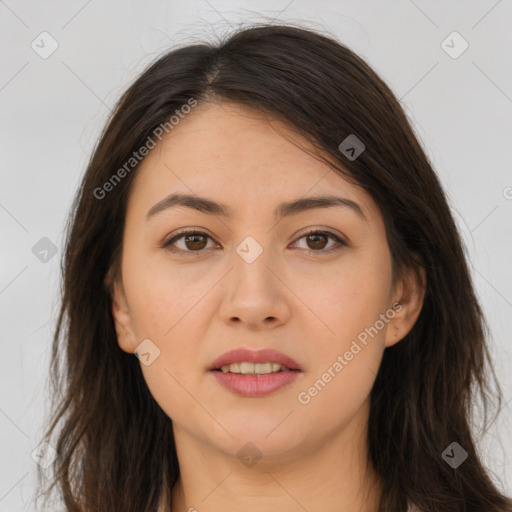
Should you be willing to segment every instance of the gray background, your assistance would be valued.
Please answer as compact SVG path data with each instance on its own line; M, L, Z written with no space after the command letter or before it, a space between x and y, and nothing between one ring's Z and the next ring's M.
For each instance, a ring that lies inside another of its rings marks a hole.
M45 406L50 342L58 305L59 265L63 244L63 230L73 195L93 146L114 102L135 76L162 51L197 38L209 40L239 25L271 20L301 23L314 29L326 29L355 50L383 77L400 99L447 192L457 222L465 240L475 283L491 327L491 349L505 397L503 410L497 421L486 429L475 427L486 462L509 496L512 492L512 400L512 346L512 287L511 254L512 180L510 151L512 126L511 1L457 1L431 2L411 0L389 2L276 0L244 2L213 0L190 0L184 3L156 1L28 1L0 0L0 133L1 155L0 224L3 246L0 274L1 338L0 355L0 512L34 510L29 502L34 488L35 464L30 455L40 442ZM33 41L48 52L51 40L39 35L46 30L58 44L57 50L44 60L31 46ZM446 37L456 30L470 46L456 59L444 50L448 44L452 53L462 50L462 40ZM40 252L49 245L44 236L56 247L56 254Z

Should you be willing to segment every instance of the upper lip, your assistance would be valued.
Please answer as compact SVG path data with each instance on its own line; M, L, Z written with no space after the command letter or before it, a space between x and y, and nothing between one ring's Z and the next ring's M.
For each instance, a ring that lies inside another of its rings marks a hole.
M237 348L224 353L213 362L208 370L216 370L225 365L238 362L244 362L261 363L272 362L281 364L292 370L300 370L302 369L299 363L298 363L290 357L274 349L264 349L256 351L241 348Z

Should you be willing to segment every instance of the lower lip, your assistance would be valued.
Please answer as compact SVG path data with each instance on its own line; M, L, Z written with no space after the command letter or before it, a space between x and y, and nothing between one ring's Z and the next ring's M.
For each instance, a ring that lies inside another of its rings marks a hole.
M239 395L247 397L260 397L268 395L277 391L292 383L299 376L300 371L286 371L263 375L245 375L227 372L217 371L212 371L219 383L229 390Z

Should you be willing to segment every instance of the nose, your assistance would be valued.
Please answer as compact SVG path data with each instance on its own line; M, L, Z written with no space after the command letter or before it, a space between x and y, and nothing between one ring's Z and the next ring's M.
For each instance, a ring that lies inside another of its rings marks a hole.
M275 262L271 261L270 255L271 251L263 250L259 256L250 263L236 253L233 258L233 267L226 277L223 284L223 295L220 313L222 320L229 325L240 323L252 330L264 329L270 327L275 328L284 324L289 320L291 314L289 301L293 295L287 285L285 276L276 267Z

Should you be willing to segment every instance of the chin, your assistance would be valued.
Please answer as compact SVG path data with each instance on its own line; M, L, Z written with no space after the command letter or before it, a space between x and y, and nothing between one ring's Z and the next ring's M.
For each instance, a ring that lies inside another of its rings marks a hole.
M242 456L246 453L250 456L254 451L254 456L259 456L269 461L272 459L276 462L284 457L289 458L294 452L298 452L304 449L311 439L311 435L300 431L295 423L282 420L286 415L281 414L278 421L273 421L269 418L257 420L250 417L242 421L230 422L226 421L222 424L231 435L230 437L220 426L216 431L215 439L211 437L212 431L204 433L209 436L209 442L228 454Z

